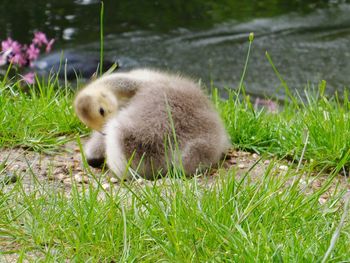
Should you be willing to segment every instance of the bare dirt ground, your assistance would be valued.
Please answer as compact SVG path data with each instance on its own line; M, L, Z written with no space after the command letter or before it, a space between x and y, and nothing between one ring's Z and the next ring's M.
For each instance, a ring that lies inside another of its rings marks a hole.
M7 184L9 190L16 181L21 180L25 189L29 191L33 188L34 181L44 184L48 184L63 190L69 195L73 182L82 187L85 184L92 184L97 186L97 182L96 178L101 179L101 183L104 188L119 188L118 180L110 176L106 170L91 168L92 174L94 174L95 178L85 169L82 161L80 150L76 142L69 142L60 149L57 153L52 155L25 150L20 148L0 150L0 163L6 163L5 167L0 168L0 182ZM262 158L259 155L232 149L229 153L222 165L221 172L216 169L212 169L200 177L200 180L211 183L219 173L222 174L222 170L234 169L238 178L244 175L249 171L248 178L253 182L259 181L265 173L270 167L271 160ZM308 175L301 175L300 183L306 192L310 192L323 186L329 175L325 174L316 177ZM334 189L350 189L350 181L348 177L338 175L334 180L330 189L323 195L319 198L321 203L325 202ZM286 174L289 169L296 169L296 165L293 165L285 161L273 161L272 176L282 176ZM140 179L137 181L142 184L147 184L148 181Z

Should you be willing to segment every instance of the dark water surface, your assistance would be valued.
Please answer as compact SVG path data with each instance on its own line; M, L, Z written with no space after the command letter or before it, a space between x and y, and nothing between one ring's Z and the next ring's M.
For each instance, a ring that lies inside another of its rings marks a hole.
M189 0L185 1L137 1L133 0L113 1L105 1L105 56L112 60L119 60L122 67L128 68L146 66L180 71L188 75L203 79L208 85L211 80L220 87L237 87L243 67L248 44L248 32L255 32L255 38L245 83L249 93L260 95L272 95L279 89L280 84L265 56L265 51L269 52L279 70L291 88L302 90L308 83L313 84L325 78L331 89L341 90L350 83L350 1L299 1L295 0L233 1L226 0L220 1ZM89 0L52 0L46 1L24 0L1 0L2 6L0 10L0 40L10 36L22 42L30 42L33 31L40 30L57 39L54 50L77 51L99 56L99 20L100 6L99 1Z

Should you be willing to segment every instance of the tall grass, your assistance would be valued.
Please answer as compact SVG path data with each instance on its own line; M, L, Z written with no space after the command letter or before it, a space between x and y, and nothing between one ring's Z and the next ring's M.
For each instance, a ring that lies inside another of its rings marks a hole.
M54 78L49 78L47 81L38 79L37 84L26 89L22 88L19 83L6 83L0 86L0 106L1 104L0 117L1 122L0 129L0 147L11 147L16 146L23 147L39 151L46 151L54 149L68 140L72 140L77 133L86 131L75 116L73 112L72 105L73 92L67 88L60 87Z
M350 124L348 92L344 91L342 95L326 96L322 91L326 84L322 81L318 90L311 90L305 91L305 101L297 96L293 97L297 103L285 103L281 108L279 113L275 114L269 113L263 109L255 109L252 105L251 101L247 97L242 101L235 102L239 95L231 91L229 100L218 100L216 103L223 119L230 134L233 145L241 149L285 157L292 159L299 160L304 147L305 149L305 159L321 166L326 166L330 168L337 166L339 162L345 158L345 167L349 168L350 164L349 154L350 144Z
M330 94L326 93L327 82L322 80L317 87L307 87L302 94L291 91L273 63L271 57L266 53L268 60L285 90L285 99L279 106L278 114L268 112L265 108L255 108L249 95L247 95L243 83L243 74L238 91L229 90L229 97L226 101L219 98L217 90L214 91L213 99L216 106L224 120L234 146L240 149L282 157L294 160L299 162L301 157L319 167L332 169L338 167L340 163L345 174L349 174L350 162L350 109L349 94L346 89L341 93ZM248 57L250 48L251 42L249 43Z
M103 32L104 26L104 2L102 1L101 0L100 18L100 59L99 72L101 77L103 73L103 68L104 50L104 30Z
M286 182L296 175L290 172L283 177L273 176L273 162L270 167L257 183L250 183L249 173L244 179L237 179L233 170L221 174L212 185L196 178L190 180L184 179L161 180L145 186L136 183L126 184L116 193L106 191L99 187L80 190L74 184L69 198L57 190L44 185L37 185L34 192L23 191L20 181L13 190L0 196L0 245L5 244L10 248L0 253L10 253L14 251L26 259L31 259L30 255L36 254L35 259L46 262L71 260L82 262L154 262L159 261L182 262L222 262L227 261L264 262L268 261L289 262L316 262L321 260L328 248L332 235L336 229L342 213L339 203L342 191L331 197L325 205L320 205L318 199L328 188L322 188L309 195L305 195L298 187L298 180L286 187ZM349 258L348 246L350 229L348 225L344 225L336 247L331 256L333 261L345 260Z

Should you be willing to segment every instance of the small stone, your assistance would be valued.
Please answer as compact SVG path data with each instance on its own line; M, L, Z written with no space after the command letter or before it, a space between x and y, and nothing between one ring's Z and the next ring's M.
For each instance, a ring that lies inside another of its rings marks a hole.
M78 172L82 172L82 168L79 166L80 167L76 167L75 170L76 171Z
M84 176L84 174L80 172L76 174L75 173L74 179L76 182L81 183L88 183L89 181L87 176Z
M304 179L300 179L299 182L301 185L307 185L307 183Z
M80 162L78 160L74 159L73 162L74 168L80 167Z
M118 183L119 181L119 179L114 177L111 177L110 180L111 183Z
M66 166L60 166L62 167L55 168L53 172L54 175L62 173L66 174L70 173L69 172Z
M141 178L137 178L139 179L136 179L137 184L141 185L145 184L145 180Z
M17 164L16 164L12 166L12 170L17 170L21 167Z
M233 164L237 164L237 160L233 158L231 159L230 160L229 158L228 163Z
M58 180L62 182L63 180L64 182L64 180L67 176L65 174L61 173L56 175L55 174L55 178Z
M266 160L262 163L264 163L264 165L266 165L270 164L270 160Z
M239 157L239 153L237 152L233 152L232 151L231 156L235 157Z
M66 185L70 185L68 186L72 185L72 180L69 178L67 178L63 180L63 183Z
M52 160L52 164L53 162L56 166L61 167L65 166L66 164L65 160L61 160L63 159L61 158L57 160Z
M280 170L284 171L288 171L288 166L284 165L280 165L279 168Z
M238 168L242 169L246 168L245 164L240 164L239 163Z
M103 183L102 185L103 189L108 190L110 189L110 184L108 183Z
M74 175L74 180L79 183L82 183L83 181L83 177L78 174Z
M314 189L318 189L321 188L322 184L319 180L315 180L312 184L312 186Z
M320 205L321 204L325 204L327 201L328 200L324 197L320 197L319 200Z
M252 155L252 156L254 159L258 159L259 157L259 155L255 153L253 154Z

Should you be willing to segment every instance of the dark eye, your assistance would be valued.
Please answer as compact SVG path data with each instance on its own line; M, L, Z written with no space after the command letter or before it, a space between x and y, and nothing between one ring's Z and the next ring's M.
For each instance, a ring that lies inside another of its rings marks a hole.
M99 112L102 116L104 116L105 112L103 108L101 108L100 107Z

